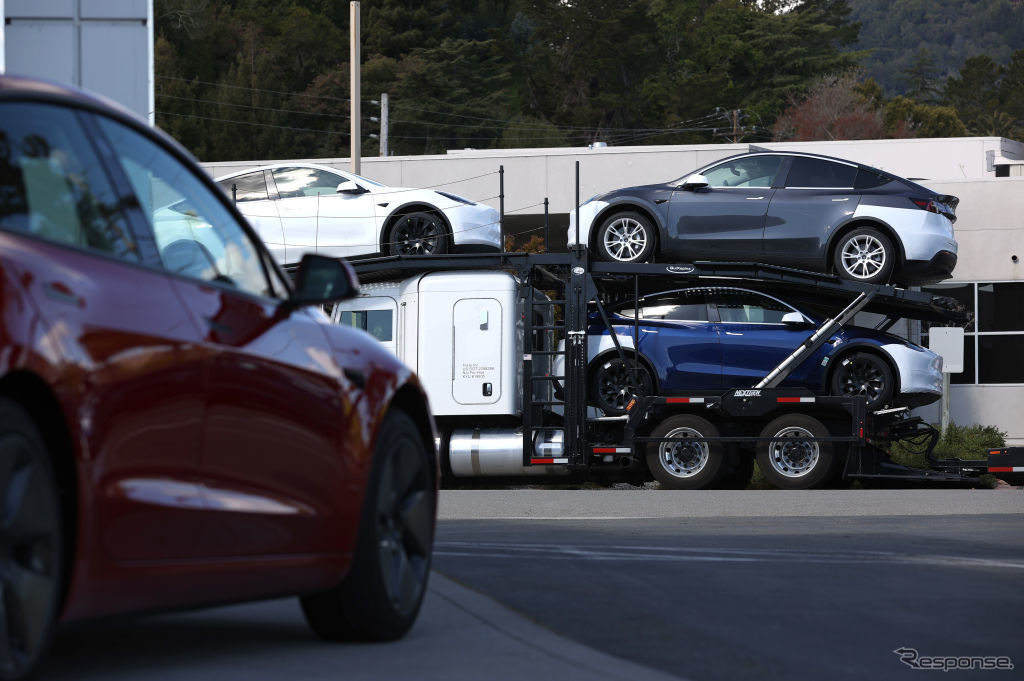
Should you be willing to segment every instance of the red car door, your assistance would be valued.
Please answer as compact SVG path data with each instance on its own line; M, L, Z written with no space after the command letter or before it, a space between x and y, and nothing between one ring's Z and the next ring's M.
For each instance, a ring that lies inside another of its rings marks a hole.
M202 495L208 514L198 550L205 558L329 553L351 542L338 527L338 509L348 508L343 498L349 495L345 439L362 437L361 430L349 428L355 389L339 368L314 311L282 307L285 287L269 258L216 195L183 168L170 153L135 132L110 125L107 133L138 195L151 197L142 202L169 282L200 329L208 376L202 439Z
M15 200L5 202L0 235L0 262L33 302L44 324L34 349L45 359L68 422L83 478L78 492L89 497L78 505L93 515L80 519L79 554L119 562L189 558L193 553L201 519L198 474L203 403L204 352L197 329L164 275L143 266L145 250L129 226L117 193L77 115L68 110L44 104L5 103L0 128L7 153L0 162L10 174L6 185ZM105 573L92 560L78 571L80 576Z

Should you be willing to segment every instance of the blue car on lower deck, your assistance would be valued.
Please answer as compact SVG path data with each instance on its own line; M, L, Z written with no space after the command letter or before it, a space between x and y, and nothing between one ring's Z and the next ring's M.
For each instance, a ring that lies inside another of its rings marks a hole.
M628 360L624 365L601 315L593 312L588 325L589 400L607 413L622 413L633 392L669 394L695 390L713 390L752 387L789 355L822 323L823 318L769 295L744 288L723 286L690 288L659 293L610 308L609 319ZM786 378L781 387L802 387L823 395L867 395L869 410L892 406L921 406L941 397L941 358L929 350L889 333L856 326L842 326ZM639 363L631 361L638 349Z

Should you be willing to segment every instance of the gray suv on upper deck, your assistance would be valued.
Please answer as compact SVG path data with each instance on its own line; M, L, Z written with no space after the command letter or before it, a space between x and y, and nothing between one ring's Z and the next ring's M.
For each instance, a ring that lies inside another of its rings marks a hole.
M867 283L930 284L950 277L957 260L957 243L952 232L958 197L941 195L918 184L883 171L841 159L811 154L779 151L742 154L720 160L672 182L618 189L593 197L579 208L579 239L602 259L615 262L680 261L754 261L837 273L840 277ZM571 213L568 244L576 245L576 212Z

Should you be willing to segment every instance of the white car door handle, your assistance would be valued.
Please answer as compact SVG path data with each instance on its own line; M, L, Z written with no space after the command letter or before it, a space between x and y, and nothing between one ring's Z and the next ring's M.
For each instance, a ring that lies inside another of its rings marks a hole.
M844 202L849 200L847 196L846 198L834 198L830 200L833 202Z
M765 198L764 196L758 196L756 197L745 197L747 201L748 200L761 200Z
M744 334L737 332L733 332L725 331L726 335L735 336L741 336Z

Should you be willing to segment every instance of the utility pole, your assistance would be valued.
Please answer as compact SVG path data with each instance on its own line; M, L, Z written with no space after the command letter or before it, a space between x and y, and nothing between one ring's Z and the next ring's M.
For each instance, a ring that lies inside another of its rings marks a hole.
M354 174L360 174L361 133L360 106L361 91L360 72L360 0L351 0L350 5L350 105L350 145L351 169Z
M388 93L382 93L380 101L381 110L380 123L380 156L384 157L388 156L388 146L389 104Z

